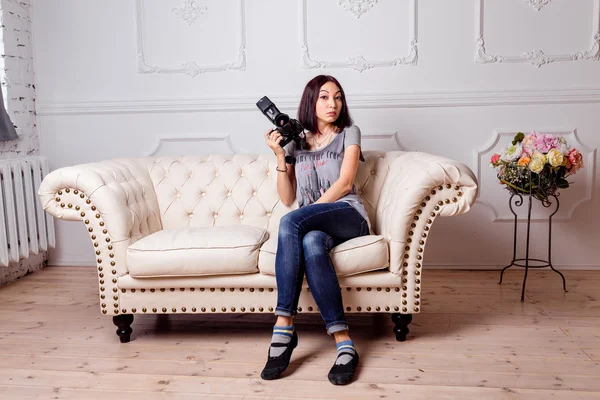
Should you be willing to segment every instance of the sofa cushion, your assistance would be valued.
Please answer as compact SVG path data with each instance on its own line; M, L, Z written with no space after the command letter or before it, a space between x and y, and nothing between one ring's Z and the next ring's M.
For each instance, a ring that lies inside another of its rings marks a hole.
M330 253L334 267L338 276L347 276L387 268L389 265L389 254L387 242L383 236L375 235L366 235L349 240L333 248ZM277 250L277 238L274 233L261 247L258 263L260 273L268 275L275 275L275 257Z
M267 230L252 226L244 225L230 226L203 227L172 229L158 231L130 245L127 251L127 267L132 277L139 278L145 277L198 276L254 273L258 271L257 266L259 248L268 237Z

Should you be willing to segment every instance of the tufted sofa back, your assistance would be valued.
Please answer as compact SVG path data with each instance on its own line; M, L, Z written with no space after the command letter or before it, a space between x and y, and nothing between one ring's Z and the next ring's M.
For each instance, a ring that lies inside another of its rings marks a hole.
M162 221L163 229L190 227L204 227L243 224L251 225L268 230L271 234L277 230L280 218L290 211L298 207L295 202L290 208L282 204L277 193L276 180L276 157L271 155L234 154L236 155L205 155L182 157L163 157L144 159L157 196ZM389 164L392 160L383 152L364 152L366 162L359 163L359 169L355 180L358 191L368 212L373 230L377 228L376 210L381 190L387 174ZM402 152L395 152L395 158Z

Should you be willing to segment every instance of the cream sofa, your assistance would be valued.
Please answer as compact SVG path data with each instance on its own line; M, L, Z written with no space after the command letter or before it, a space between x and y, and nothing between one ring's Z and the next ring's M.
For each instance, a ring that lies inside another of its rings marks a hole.
M112 315L121 342L129 342L134 314L196 313L272 313L276 303L277 288L274 272L278 225L281 217L298 206L286 207L280 200L276 189L275 156L236 154L111 160L57 169L46 176L39 189L39 196L45 210L57 218L84 221L94 246L98 277L100 311L106 315ZM397 340L404 341L413 315L421 310L424 248L433 222L437 216L452 216L467 212L477 197L477 179L468 167L456 161L420 152L365 152L366 162L360 164L356 179L356 185L370 217L371 235L357 238L341 244L332 250L332 260L340 278L344 304L348 313L392 313ZM297 312L315 314L318 310L305 282Z

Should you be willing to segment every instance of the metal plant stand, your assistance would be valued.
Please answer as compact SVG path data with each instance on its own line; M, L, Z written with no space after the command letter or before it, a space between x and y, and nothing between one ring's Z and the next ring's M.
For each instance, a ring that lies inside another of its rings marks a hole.
M560 203L556 195L550 195L549 198L553 198L556 205L556 209L548 218L549 227L548 240L548 260L543 260L539 259L529 258L530 231L532 203L532 194L525 194L529 198L528 203L527 232L526 243L526 253L525 258L516 258L518 220L517 215L513 208L513 198L518 197L514 204L518 207L522 206L524 201L523 195L514 192L509 199L509 207L514 216L514 233L513 258L510 264L502 269L499 284L501 284L503 276L505 270L513 266L525 267L525 271L520 302L524 302L524 296L528 271L529 268L540 268L549 267L555 272L561 276L563 283L563 288L566 293L566 283L564 275L553 267L551 260L552 219L559 209ZM541 203L544 207L549 208L553 203L548 200ZM531 261L539 262L539 265L530 265Z

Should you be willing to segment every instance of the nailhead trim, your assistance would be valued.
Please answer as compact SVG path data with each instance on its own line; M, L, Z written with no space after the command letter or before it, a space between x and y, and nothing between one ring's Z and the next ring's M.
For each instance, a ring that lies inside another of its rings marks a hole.
M95 253L98 257L97 260L97 268L100 273L98 275L100 287L100 291L104 292L107 288L103 286L106 282L104 279L103 267L101 265L104 261L102 257L102 249L100 245L101 238L96 234L92 234L94 231L94 227L89 225L93 223L88 219L84 218L88 215L86 211L90 210L94 213L98 208L90 203L92 201L77 189L66 188L57 192L61 196L63 192L69 195L72 191L74 197L65 200L72 200L66 204L68 208L73 208L77 211L79 211L79 215L85 225L88 225L87 229L94 246L96 248ZM104 226L105 224L100 213L96 212L94 216L100 226ZM119 309L119 305L117 301L114 305L114 314L125 313L124 309ZM111 237L105 236L103 240L107 243L111 243ZM108 235L108 230L103 228L102 233L104 235ZM111 280L112 284L116 284L118 279L112 278ZM83 207L77 203L84 200L85 206ZM118 289L112 286L112 292L117 293ZM60 203L61 198L57 197L55 200ZM109 244L108 249L112 250L113 246ZM114 253L110 253L110 258L114 257ZM111 261L111 266L115 266L115 262ZM116 271L113 270L112 274L116 276ZM61 207L66 207L62 202ZM114 300L119 300L116 295ZM103 294L100 297L105 298Z
M309 305L306 309L310 312L314 311L315 307ZM374 309L370 306L366 306L364 311L370 312ZM363 306L357 306L355 311L362 312L363 310ZM382 311L382 307L376 306L374 310L378 312ZM141 310L142 314L148 312L148 308L144 307ZM127 309L123 307L120 311L123 314L127 313ZM161 310L163 313L167 313L167 308L162 306ZM388 306L384 306L384 311L389 311L392 309ZM177 312L177 308L173 307L171 310L172 314ZM181 307L181 312L187 312L187 307ZM191 310L193 313L197 312L197 308L192 306ZM240 307L240 312L246 312L246 307ZM350 312L353 308L347 305L346 311ZM157 313L159 309L155 308L151 308L153 313ZM259 313L264 311L264 307L259 307L258 309ZM249 311L251 312L255 312L255 308L250 306ZM269 312L274 312L274 307L268 307ZM137 313L137 308L132 308L131 313ZM236 312L236 307L231 307L231 312ZM227 312L226 308L222 306L221 311L223 312ZM206 308L202 306L201 311L206 313ZM216 308L212 306L211 311L216 313ZM298 313L303 311L302 307L298 307ZM402 304L406 306L407 301L403 299ZM421 303L417 300L414 304L418 306ZM102 303L102 308L106 308L107 304ZM399 307L395 306L393 310L398 311ZM115 313L119 312L116 308ZM113 306L117 307L118 303ZM417 299L420 296L416 295ZM106 314L105 310L102 311ZM319 311L317 306L317 311Z
M442 205L458 201L457 197L447 198L442 201L438 201L438 205L434 206L435 211L439 211ZM431 217L426 221L429 226L434 222L431 218L435 218L438 215L434 212L429 212ZM423 214L425 210L419 209L413 217L415 221L419 221L419 215ZM118 309L118 303L115 303L115 308L114 313L118 315L119 311L125 313L126 309ZM432 200L430 196L426 196L425 201L420 204L423 209L427 206L426 201ZM427 236L428 226L424 226L423 229L425 231L421 236L424 240ZM68 203L69 208L75 207L79 212L80 207L77 205L72 203ZM403 291L402 296L404 299L406 296L407 286L402 286ZM417 248L418 253L424 253L424 248L422 247ZM81 219L86 216L85 210L80 213ZM111 238L109 237L105 237L105 242L110 244ZM108 230L103 228L102 232L104 235L108 235ZM100 246L99 242L94 242L93 245L97 248L101 247ZM96 213L95 215L96 219L100 219L102 214ZM417 224L412 222L411 226L413 229L417 228ZM409 236L415 236L415 231L409 231ZM412 237L407 237L407 243L412 243ZM419 241L420 246L424 246L425 244L423 239ZM434 188L430 193L436 196L437 192ZM452 185L446 183L446 189L451 189ZM96 253L99 257L102 254L101 250L97 250ZM416 292L420 292L420 287L416 286L414 290ZM372 310L372 306L367 306L366 308L367 312ZM182 313L187 311L187 307L182 307L181 309ZM409 262L404 262L403 267L409 267ZM416 268L420 268L422 267L420 263L415 263ZM420 296L419 293L415 293L415 298L419 300ZM357 305L356 310L360 312L363 308ZM456 196L460 197L464 194L457 191ZM379 311L383 308L376 305L375 310ZM91 203L90 199L86 199L85 203L89 205ZM100 227L105 225L104 221L99 221ZM109 255L110 259L115 257L114 253L110 253ZM408 271L404 270L402 275L406 276L408 275ZM393 288L397 292L401 292L400 287ZM259 292L264 292L266 288L258 288ZM275 288L267 288L268 292L273 292ZM88 230L91 234L93 231L93 227L90 226ZM311 312L315 309L309 305L308 310ZM415 278L415 284L420 284L420 280ZM88 219L83 222L88 225L91 223ZM240 311L245 312L246 308L241 306ZM374 288L368 287L365 289L370 292ZM92 234L92 240L96 240L97 236ZM255 307L249 307L251 312L255 311ZM406 246L405 251L410 251L410 246ZM98 258L98 264L102 263L102 258ZM115 262L111 260L111 266L116 266ZM104 276L103 273L98 275L101 280ZM346 287L346 291L351 291L352 287ZM235 288L229 288L230 292L235 292ZM255 288L248 288L250 292L254 292ZM96 206L91 206L92 211L96 210ZM416 276L420 275L420 271L415 271ZM390 310L390 306L385 306L386 311ZM143 307L142 312L147 312L147 308ZM232 312L236 311L236 307L231 307ZM264 311L264 307L259 307L260 312ZM112 274L116 276L116 270L112 270ZM116 278L112 278L112 282L116 284ZM385 288L386 292L390 292L391 288ZM112 288L113 292L117 293L117 288ZM180 291L184 292L187 288L180 288ZM211 292L215 292L216 288L210 288ZM298 306L298 312L302 312L302 308ZM421 260L423 258L418 254L417 259ZM420 302L416 300L415 305L419 306ZM398 311L399 307L395 306L393 310ZM210 311L216 312L216 310L213 306ZM105 290L104 286L101 286L100 290L103 291ZM171 293L175 291L175 288L170 288ZM221 293L225 291L225 288L220 288ZM242 292L246 289L243 288L237 288ZM459 190L460 186L455 186L455 190ZM113 246L109 244L109 250L112 250ZM98 271L102 271L102 267L98 266ZM161 292L165 292L165 288L160 288ZM122 293L126 293L126 289L121 289ZM130 292L135 293L136 289L131 289ZM145 293L145 289L140 289L141 293ZM192 307L192 312L196 312L196 308ZM419 312L419 307L415 307L415 311ZM177 308L173 308L172 312L177 312ZM137 309L131 309L131 312L137 312ZM437 190L444 190L441 185ZM83 200L85 197L83 193L80 196ZM363 289L359 287L355 291L360 291ZM223 306L222 311L226 313L226 309ZM195 288L189 288L190 291L195 291ZM164 306L161 311L167 312ZM346 310L351 310L353 307L347 307ZM410 255L405 255L406 259L410 258ZM154 293L156 289L150 289L150 291ZM269 311L273 311L273 307L269 307ZM61 199L57 197L56 201L60 202ZM378 292L382 290L382 288L377 288ZM199 288L200 291L204 291L204 288ZM73 192L78 195L78 190ZM152 312L157 312L155 307ZM405 313L407 308L402 308ZM70 190L64 190L69 194ZM307 292L310 292L310 288L307 288ZM202 311L206 310L203 306ZM114 296L116 300L119 297ZM104 298L104 294L100 295ZM106 310L102 311L106 314ZM103 284L104 280L100 283Z

